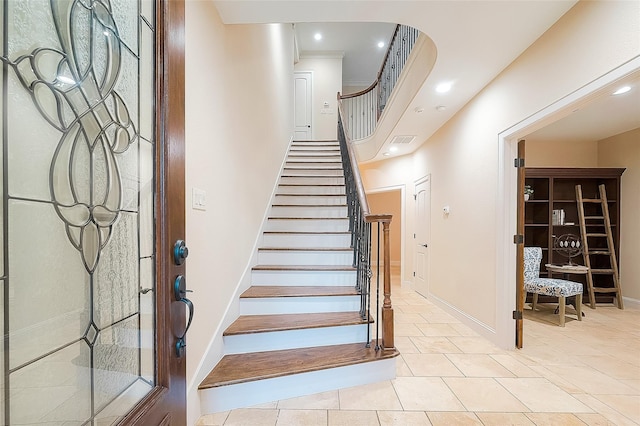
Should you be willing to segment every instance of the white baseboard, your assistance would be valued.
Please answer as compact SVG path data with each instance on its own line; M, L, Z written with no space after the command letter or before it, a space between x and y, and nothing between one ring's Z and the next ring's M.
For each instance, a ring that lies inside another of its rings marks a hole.
M640 309L640 300L628 297L623 296L623 300L624 306L626 309L628 307L634 309Z

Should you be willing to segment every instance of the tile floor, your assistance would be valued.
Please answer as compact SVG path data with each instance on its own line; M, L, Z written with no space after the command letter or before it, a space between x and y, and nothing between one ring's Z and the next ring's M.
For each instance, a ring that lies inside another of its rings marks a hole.
M396 325L396 345L402 354L397 361L397 376L395 380L359 387L344 389L203 416L198 420L197 425L245 425L249 426L322 425L328 426L413 425L640 425L640 309L628 306L622 312L612 306L599 306L594 310L584 307L586 316L581 323L569 317L565 328L558 327L553 305L542 305L539 312L525 311L524 350L506 351L496 347L426 299L409 289L398 285L399 276L394 273L393 301Z

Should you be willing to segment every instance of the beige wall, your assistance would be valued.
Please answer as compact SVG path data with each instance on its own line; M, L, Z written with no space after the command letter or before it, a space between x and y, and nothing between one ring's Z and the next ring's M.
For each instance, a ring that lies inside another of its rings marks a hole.
M640 209L640 128L602 140L598 142L598 167L622 167L626 168L621 180L621 186L620 251L619 255L620 269L620 279L623 296L640 301L640 265L638 261L640 254L640 221L638 217Z
M431 294L472 323L488 337L498 342L499 337L494 330L511 312L497 312L497 291L503 284L497 282L496 234L504 225L496 222L499 161L498 134L640 54L639 23L640 3L619 1L578 3L551 28L412 155L410 160L400 158L362 167L366 190L403 183L409 184L427 174L431 174L431 267L429 279ZM413 248L405 237L405 263L413 258ZM407 233L412 232L412 208L407 208ZM440 212L444 205L450 205L451 213L446 219ZM464 259L464 267L460 267L460 259Z
M543 142L526 142L526 167L597 167L598 161L598 142L572 142L570 143L561 141Z
M392 214L393 218L389 227L390 233L390 258L392 266L399 266L401 259L401 244L402 240L401 235L402 224L401 203L402 190L398 189L389 191L372 193L367 194L367 199L370 211L379 214ZM372 228L372 261L375 262L375 258L377 251L377 245L376 230ZM381 247L380 256L380 263L383 264L383 253Z
M190 424L198 414L197 389L200 375L215 364L217 353L207 348L221 332L222 321L251 259L259 231L292 134L292 116L293 36L291 26L278 24L225 26L221 22L213 2L189 1L186 5L185 43L186 47L186 222L187 227L186 238L190 251L187 267L187 287L194 290L191 297L196 309L194 321L187 337L187 375ZM191 209L191 194L194 186L207 192L207 211Z
M341 94L343 95L356 93L364 90L368 88L370 86L349 86L345 85L342 87Z
M295 71L311 71L313 75L312 108L312 136L313 140L337 140L337 93L342 90L342 57L339 55L335 57L301 57L299 61L295 66ZM325 102L329 104L325 108Z

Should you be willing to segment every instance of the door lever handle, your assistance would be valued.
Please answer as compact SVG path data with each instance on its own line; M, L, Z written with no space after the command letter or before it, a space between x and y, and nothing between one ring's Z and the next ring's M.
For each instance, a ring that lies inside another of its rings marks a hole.
M427 248L428 246L428 244L426 243L424 244L420 244L424 247Z
M186 327L184 331L175 344L176 354L178 358L183 356L186 345L185 337L191 325L194 313L194 305L188 298L184 297L187 292L192 292L192 290L186 290L186 278L182 275L178 275L174 282L174 296L176 301L183 303L187 306L189 315Z

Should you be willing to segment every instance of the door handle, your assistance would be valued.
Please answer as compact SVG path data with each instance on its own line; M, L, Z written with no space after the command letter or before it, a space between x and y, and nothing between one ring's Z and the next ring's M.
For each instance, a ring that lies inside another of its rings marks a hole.
M176 354L177 357L183 357L186 345L185 338L193 319L194 311L194 304L187 298L185 296L187 292L192 292L192 290L186 290L186 278L182 275L178 275L174 282L174 296L176 301L184 303L188 309L189 315L186 327L184 331L175 344Z
M427 248L428 246L428 244L426 243L424 244L420 244L424 247Z

